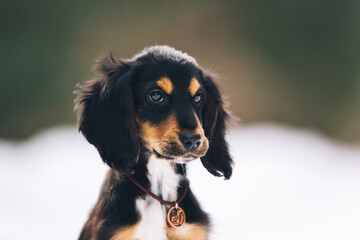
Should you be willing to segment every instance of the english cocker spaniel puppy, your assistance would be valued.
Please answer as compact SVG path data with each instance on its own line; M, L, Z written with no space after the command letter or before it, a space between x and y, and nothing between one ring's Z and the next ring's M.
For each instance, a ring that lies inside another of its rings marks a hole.
M208 75L200 68L195 59L186 54L167 46L155 46L147 48L129 60L121 60L110 55L99 60L97 66L99 74L96 78L87 82L77 90L76 108L78 112L79 130L91 144L96 147L102 159L110 168L102 187L100 195L80 235L79 240L168 240L207 239L209 230L209 217L201 208L190 188L186 175L186 162L200 158L203 165L211 174L229 179L232 173L232 162L225 137L225 122L228 116L223 107L223 101L212 76Z

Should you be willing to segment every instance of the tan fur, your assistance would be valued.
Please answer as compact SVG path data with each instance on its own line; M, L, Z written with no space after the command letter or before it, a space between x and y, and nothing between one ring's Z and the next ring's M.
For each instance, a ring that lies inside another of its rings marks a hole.
M171 94L174 88L172 83L170 79L168 77L165 77L161 78L158 82L157 80L157 84L165 93L170 94Z
M199 119L195 113L194 113L196 121L197 121L197 128L195 129L195 133L200 134L200 135L202 139L206 138L204 134L204 129L203 129Z
M190 80L189 89L188 89L192 97L193 96L194 96L199 89L200 89L200 85L197 79L195 78L193 78Z
M124 227L123 227L117 231L116 232L111 239L112 240L141 240L137 238L133 238L134 233L138 225L139 224L135 224L135 225Z
M176 118L174 114L171 114L168 119L162 123L156 126L152 126L147 122L141 122L141 120L139 126L140 124L142 131L142 135L145 141L149 146L147 146L155 150L159 152L161 148L162 150L163 145L170 142L174 142L181 146L181 144L178 138L178 134L180 131L180 129L177 123Z
M206 152L208 148L208 139L205 137L203 129L200 122L195 113L194 112L198 127L194 130L190 131L180 129L175 114L171 114L167 120L155 126L145 121L141 121L141 119L137 118L138 123L141 128L141 135L150 150L156 150L159 154L165 155L163 150L168 144L175 143L180 152L186 152L186 150L181 143L179 139L179 133L190 132L200 134L202 141L201 146L193 153L199 156L203 156ZM173 157L172 155L167 157Z
M196 224L186 224L180 228L167 228L167 237L171 240L206 240L207 238L207 231L208 233L207 227Z

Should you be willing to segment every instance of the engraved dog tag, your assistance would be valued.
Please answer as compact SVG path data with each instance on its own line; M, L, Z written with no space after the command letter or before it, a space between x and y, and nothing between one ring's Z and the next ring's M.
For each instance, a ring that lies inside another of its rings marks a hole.
M170 226L176 228L178 228L184 225L186 220L186 218L185 213L183 209L177 206L174 206L170 208L167 214L167 221Z

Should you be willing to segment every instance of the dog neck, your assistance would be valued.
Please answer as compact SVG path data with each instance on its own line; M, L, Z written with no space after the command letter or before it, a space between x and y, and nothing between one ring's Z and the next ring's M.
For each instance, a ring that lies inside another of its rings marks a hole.
M150 184L151 192L166 201L176 201L178 198L178 190L180 183L184 178L182 171L177 170L180 166L169 160L159 159L152 155L148 158L147 167L148 172L147 174ZM134 239L151 240L155 239L160 240L166 240L167 238L165 229L166 225L166 218L167 206L164 205L157 200L148 195L144 199L139 197L136 201L137 210L140 215L140 221L137 229L134 235Z
M179 188L180 181L184 179L184 175L180 172L177 171L177 167L183 167L179 166L172 161L156 158L153 154L149 158L147 166L148 170L147 176L150 182L152 192L166 201L177 201L178 197L177 189Z

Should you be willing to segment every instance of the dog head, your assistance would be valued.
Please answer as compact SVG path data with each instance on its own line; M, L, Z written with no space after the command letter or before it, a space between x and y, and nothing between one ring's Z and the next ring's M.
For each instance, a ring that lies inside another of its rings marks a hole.
M225 139L225 121L228 116L223 107L223 103L218 89L210 75L205 74L192 57L167 46L154 46L146 49L132 59L128 60L119 60L111 55L99 60L97 67L100 74L95 80L89 81L77 91L77 104L79 129L90 143L96 147L105 163L124 174L130 174L138 161L140 153L147 152L165 160L181 163L200 158L205 168L215 176L224 176L227 180L232 174L232 162Z

